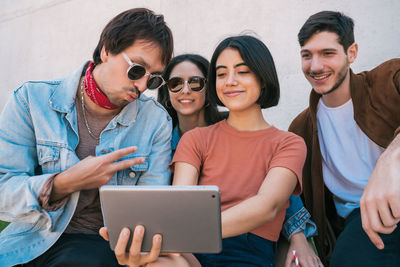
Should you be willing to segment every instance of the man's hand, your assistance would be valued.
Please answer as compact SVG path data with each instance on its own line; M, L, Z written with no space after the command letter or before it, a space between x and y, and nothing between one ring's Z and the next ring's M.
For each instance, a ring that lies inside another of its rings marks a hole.
M162 238L159 234L153 236L152 250L148 253L141 253L141 246L143 241L144 233L144 227L140 225L136 226L132 240L131 246L127 254L126 249L130 236L130 232L128 228L123 228L121 232L114 251L119 264L122 265L127 265L131 267L136 267L157 261L160 254ZM100 234L105 240L109 241L108 233L106 227L102 227L99 231Z
M362 223L362 227L367 234L373 244L379 249L384 249L384 244L378 233L389 234L393 232L400 220L400 136L399 134L378 160L361 198L360 203L360 207Z
M303 232L299 232L292 235L290 239L290 243L288 251L286 258L285 267L289 267L296 266L295 264L294 257L292 251L295 250L297 255L298 260L301 267L318 267L323 265L319 258L315 253L312 247L307 240Z
M115 173L116 172L144 162L144 158L134 158L115 162L118 160L127 155L137 151L137 147L130 147L126 148L120 149L108 154L96 157L90 156L77 163L77 164L57 175L54 179L54 183L50 201L54 201L60 199L73 192L81 190L97 188L108 183Z

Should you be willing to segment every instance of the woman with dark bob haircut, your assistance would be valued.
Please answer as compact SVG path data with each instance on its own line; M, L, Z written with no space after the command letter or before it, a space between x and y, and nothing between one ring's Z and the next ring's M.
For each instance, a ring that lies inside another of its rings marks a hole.
M158 94L158 100L167 110L173 120L173 129L171 145L173 156L183 133L198 127L209 126L227 117L227 112L218 112L216 101L210 98L210 94L204 83L206 81L208 69L210 64L204 57L194 54L184 54L173 58L164 70L163 77L167 84L160 88ZM290 196L290 207L286 210L284 228L281 232L290 242L291 248L297 250L302 257L299 259L306 259L316 255L312 252L303 248L308 246L306 238L316 233L315 224L310 220L310 216L308 212L304 207L302 202L299 196ZM290 249L288 257L289 262L293 256ZM298 222L298 218L303 218L302 222ZM307 262L302 261L303 265Z
M211 60L209 72L208 84L211 98L219 105L224 106L217 96L216 89L216 62L219 55L223 50L229 47L237 49L246 64L257 77L263 85L260 96L256 103L263 109L275 106L278 104L280 96L280 90L279 83L273 59L268 49L265 44L254 37L244 35L242 36L230 37L224 40L219 44L214 53Z
M291 194L299 194L301 190L301 174L306 152L304 141L294 134L279 130L265 121L261 109L277 105L279 100L279 84L273 60L268 48L259 40L250 36L237 36L225 39L217 47L212 57L208 75L206 96L209 92L209 104L216 103L226 107L229 111L228 118L207 127L199 127L186 132L181 138L171 165L174 169L174 185L218 185L221 191L223 250L218 254L205 254L195 255L203 266L226 266L233 264L264 266L274 266L274 252Z

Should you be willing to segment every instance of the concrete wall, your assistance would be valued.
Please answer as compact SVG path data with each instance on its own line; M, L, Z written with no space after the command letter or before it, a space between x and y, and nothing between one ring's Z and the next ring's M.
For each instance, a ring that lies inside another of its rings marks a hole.
M250 31L255 32L269 47L274 57L281 85L281 100L279 106L265 111L266 120L285 130L291 121L307 104L310 87L301 72L300 65L299 47L297 43L297 34L300 27L310 15L322 10L335 10L344 12L355 20L355 33L359 48L358 60L352 66L356 72L369 69L383 61L395 57L400 57L400 0L338 0L334 1L312 0L250 0L246 1L230 0L104 0L17 0L2 0L2 7L0 11L0 56L2 60L0 64L0 111L3 108L10 94L26 80L41 80L62 77L68 74L76 68L85 60L90 58L93 50L97 43L101 30L110 19L122 11L134 7L147 7L158 13L163 13L174 34L176 55L187 52L198 53L209 58L218 42L229 35Z

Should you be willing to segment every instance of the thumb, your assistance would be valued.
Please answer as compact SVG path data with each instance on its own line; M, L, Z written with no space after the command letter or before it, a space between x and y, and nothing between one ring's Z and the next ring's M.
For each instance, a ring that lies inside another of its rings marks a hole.
M101 235L103 238L104 239L107 241L109 241L108 232L106 227L101 227L99 230L100 237Z

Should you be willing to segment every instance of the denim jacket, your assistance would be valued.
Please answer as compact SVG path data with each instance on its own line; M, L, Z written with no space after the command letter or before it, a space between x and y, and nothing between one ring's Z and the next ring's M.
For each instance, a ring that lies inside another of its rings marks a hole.
M0 266L8 266L27 262L42 254L55 243L67 226L74 213L79 197L79 192L72 193L66 203L60 209L50 212L43 210L38 201L39 194L45 182L51 175L68 169L79 161L75 151L79 141L75 101L76 93L83 66L67 78L57 80L26 83L16 90L4 109L0 117L0 220L12 222L0 233ZM170 143L172 126L170 117L161 105L153 99L143 96L123 108L119 114L111 120L101 134L100 142L96 149L96 156L103 155L118 149L134 145L138 147L138 151L123 158L144 157L146 162L118 172L110 179L109 184L135 185L140 184L168 184L170 174L168 167L171 157Z
M300 197L291 195L289 199L290 200L290 204L286 211L285 219L282 230L281 232L286 239L289 240L293 234L302 231L305 235L308 238L317 234L317 229L315 223L310 219L311 215L304 206ZM173 128L171 143L172 154L174 154L179 142L181 137L179 131L178 126Z

